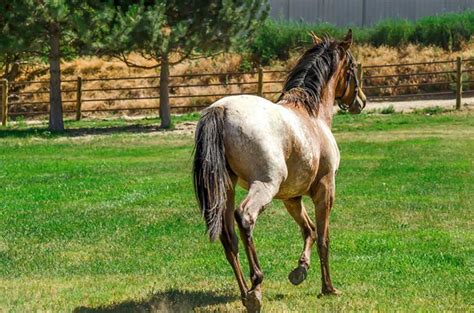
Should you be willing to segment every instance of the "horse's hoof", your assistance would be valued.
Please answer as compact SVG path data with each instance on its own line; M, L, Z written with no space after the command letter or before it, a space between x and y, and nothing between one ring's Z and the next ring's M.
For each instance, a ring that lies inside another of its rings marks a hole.
M320 298L324 296L338 296L342 295L342 292L334 288L332 290L322 291L318 296L318 298Z
M248 292L245 301L245 306L248 312L251 313L257 313L261 312L262 298L262 294L260 290L255 289Z
M298 285L300 284L306 279L307 275L307 271L306 267L302 266L299 266L293 270L289 275L288 278L293 285Z

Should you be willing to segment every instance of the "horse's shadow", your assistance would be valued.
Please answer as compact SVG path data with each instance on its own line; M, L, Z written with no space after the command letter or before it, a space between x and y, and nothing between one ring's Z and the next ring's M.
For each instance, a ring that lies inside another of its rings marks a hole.
M133 301L127 301L107 306L91 307L78 307L73 310L73 313L99 313L152 312L190 312L197 308L207 307L205 306L227 303L236 300L236 297L221 295L217 295L210 292L202 291L183 291L174 289L161 292L158 292L143 300Z

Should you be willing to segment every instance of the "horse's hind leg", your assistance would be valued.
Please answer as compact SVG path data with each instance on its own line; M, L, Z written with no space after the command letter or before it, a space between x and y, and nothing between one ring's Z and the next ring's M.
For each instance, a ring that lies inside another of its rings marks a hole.
M220 238L222 244L224 248L225 254L228 261L232 267L240 289L241 295L242 300L244 300L247 294L248 290L243 274L240 263L238 253L238 239L234 229L235 189L233 188L227 191L227 200L226 209L224 213L223 220L223 225L222 232ZM235 188L235 180L234 176L232 180Z
M304 244L303 250L299 262L298 267L291 272L288 277L291 283L295 285L302 283L305 279L307 275L307 270L309 269L310 263L311 250L313 245L316 238L315 226L309 217L303 204L301 196L293 199L283 201L286 208L290 214L296 222L300 227L303 236Z
M321 295L338 295L340 292L334 288L330 277L329 264L329 219L334 200L335 192L335 178L333 174L329 174L321 178L312 189L312 199L315 205L316 211L317 246L321 265L322 291Z
M239 208L236 212L235 216L239 229L241 238L244 244L250 269L250 276L252 284L250 291L247 294L244 304L249 312L259 312L261 308L262 297L261 292L261 284L263 280L263 273L259 264L254 243L253 242L252 233L258 214L262 211L263 207L269 203L277 192L278 188L274 185L269 184L256 181L250 185L249 192Z

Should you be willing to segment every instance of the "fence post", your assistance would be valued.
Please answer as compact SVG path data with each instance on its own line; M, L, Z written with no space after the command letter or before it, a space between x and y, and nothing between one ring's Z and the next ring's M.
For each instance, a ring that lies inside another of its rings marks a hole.
M456 64L456 110L460 110L461 109L462 95L462 59L461 57L457 57Z
M81 110L82 100L81 102L82 94L82 79L81 77L77 77L77 83L76 102L76 121L79 121L81 118L82 112L81 114Z
M363 86L363 67L362 63L358 63L357 66L357 71L358 77L357 77L359 81L359 88L362 88Z
M2 85L1 104L1 112L2 126L6 126L8 113L8 81L7 79L3 79L1 85Z
M257 94L258 96L263 97L263 71L262 67L259 67L258 70L258 77Z

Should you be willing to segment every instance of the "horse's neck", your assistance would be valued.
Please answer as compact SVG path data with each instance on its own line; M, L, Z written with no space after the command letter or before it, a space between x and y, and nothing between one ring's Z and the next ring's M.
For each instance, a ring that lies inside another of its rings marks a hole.
M335 93L335 83L332 81L330 81L322 92L321 97L318 115L317 117L325 122L330 129L332 127L332 123L334 111Z

